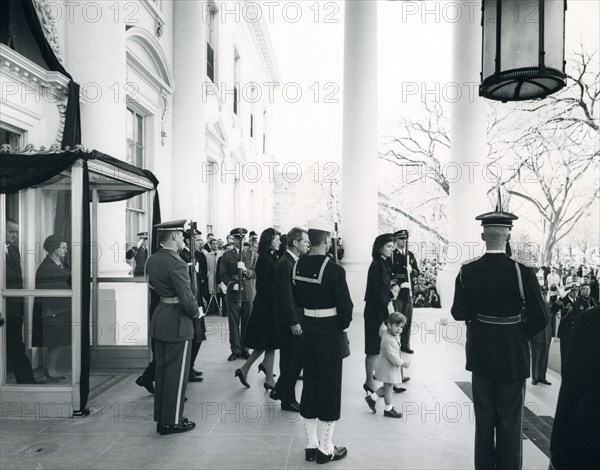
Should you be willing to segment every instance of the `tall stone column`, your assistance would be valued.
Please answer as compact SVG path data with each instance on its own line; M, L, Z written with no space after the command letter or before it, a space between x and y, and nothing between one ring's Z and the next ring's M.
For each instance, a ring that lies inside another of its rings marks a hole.
M486 185L483 175L486 162L487 148L486 149L487 109L484 99L478 96L479 75L481 66L481 30L480 21L481 9L470 2L461 2L462 14L460 19L454 26L452 40L452 81L461 91L460 99L450 105L451 114L450 145L450 164L454 167L449 169L448 174L457 175L450 183L449 211L449 245L443 255L446 265L438 274L437 282L442 308L450 309L454 293L454 283L462 262L473 257L480 255L484 246L480 236L481 230L480 224L473 219L478 215L492 209L486 196Z
M378 219L377 194L377 69L377 2L369 1L351 1L345 3L344 82L344 92L342 174L342 207L341 228L345 251L343 263L346 270L349 288L355 305L362 310L366 279L372 243L377 233Z
M108 8L112 5L106 2L82 1L72 3L65 13L69 15L66 22L65 67L81 87L81 116L82 144L87 148L94 149L119 159L126 160L126 106L125 102L126 82L126 49L125 24L121 21L115 21L114 11ZM126 236L125 202L98 205L98 219L99 269L101 276L121 276L129 274L130 267L124 260Z
M203 97L203 83L210 80L207 78L205 26L203 12L208 2L198 1L176 0L174 5L174 74L176 81L173 112L174 126L173 153L173 185L175 189L172 201L171 214L174 219L195 219L198 223L198 227L205 227L208 215L208 177L205 165L203 170L203 163L206 163L206 142L205 115L206 101Z

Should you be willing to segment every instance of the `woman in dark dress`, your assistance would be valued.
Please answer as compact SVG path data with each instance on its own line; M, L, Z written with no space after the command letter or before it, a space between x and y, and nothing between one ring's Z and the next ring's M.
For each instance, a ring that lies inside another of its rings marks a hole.
M265 357L262 363L266 377L264 386L266 390L274 389L273 369L275 350L280 348L282 336L283 327L274 311L275 270L280 246L280 235L274 228L268 228L262 232L259 242L258 255L256 266L256 295L243 342L245 347L253 349L251 354L242 367L236 370L235 374L244 386L249 387L246 379L250 368L259 357L264 353Z
M369 267L365 297L364 321L365 335L365 363L366 379L363 387L367 394L371 393L378 388L373 379L373 375L376 359L380 351L381 339L379 335L379 328L388 316L388 304L392 297L391 290L391 269L387 260L392 254L394 247L394 239L393 234L382 234L375 239L372 250L372 261Z
M32 344L36 347L48 347L48 355L46 363L45 373L49 382L57 382L66 378L57 373L56 366L60 352L65 348L71 345L72 339L71 297L37 297L34 302L33 319ZM36 289L71 289L69 273L63 262L67 249L67 242L55 235L50 235L44 242L43 248L48 254L37 269L36 276Z

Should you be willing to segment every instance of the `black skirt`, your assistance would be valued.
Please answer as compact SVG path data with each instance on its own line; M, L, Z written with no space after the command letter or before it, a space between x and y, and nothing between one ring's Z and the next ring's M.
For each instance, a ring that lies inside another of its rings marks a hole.
M270 298L265 294L258 292L254 300L251 314L246 328L246 332L242 342L245 348L261 350L271 350L280 349L283 335L284 333L283 326L275 314L273 304Z
M379 328L388 316L388 310L387 305L370 302L367 301L365 305L364 316L365 344L365 355L378 355L380 351L381 338L379 335Z

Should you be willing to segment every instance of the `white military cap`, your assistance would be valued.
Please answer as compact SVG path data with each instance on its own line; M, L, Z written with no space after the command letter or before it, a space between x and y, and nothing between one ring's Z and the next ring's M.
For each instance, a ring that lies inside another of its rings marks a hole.
M325 232L332 232L332 228L331 224L326 221L325 220L316 218L317 219L310 219L307 224L309 230L317 230Z

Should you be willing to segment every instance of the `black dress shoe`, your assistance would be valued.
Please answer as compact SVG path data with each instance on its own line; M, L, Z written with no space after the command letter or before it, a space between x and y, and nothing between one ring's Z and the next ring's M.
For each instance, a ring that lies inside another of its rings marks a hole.
M537 385L538 383L538 381L534 379L532 379L532 385Z
M234 376L239 378L240 382L247 388L250 388L250 386L247 381L240 369L236 369Z
M188 382L203 382L203 377L190 375L188 378Z
M402 413L398 412L393 408L389 411L384 411L384 417L397 418L402 418Z
M238 356L244 359L248 359L250 357L250 353L248 351L244 351Z
M200 371L196 371L193 367L190 372L190 376L191 375L198 377L202 376L203 374L204 373Z
M158 431L160 435L165 435L190 431L195 428L195 423L186 419L188 418L183 418L179 424L171 425L157 425Z
M402 393L406 391L406 388L399 387L393 386L393 391L396 393Z
M265 366L261 363L258 366L258 370L259 372L263 372L265 375L266 377L267 373ZM276 377L276 374L272 374L273 377Z
M277 389L273 389L269 394L269 397L274 400L278 401L280 399L278 394Z
M316 460L317 464L324 464L333 461L340 460L347 456L347 449L344 447L340 447L334 446L334 450L332 454L325 454L318 449L317 448L317 453Z
M408 348L401 348L401 351L409 354L413 354L415 352L412 349Z
M406 383L406 382L410 381L411 378L407 376L405 377L403 377L402 382L402 383Z
M228 358L227 360L229 361L233 361L239 357L240 357L240 354L238 353L232 353Z
M300 406L298 402L294 401L294 402L287 404L281 404L281 409L285 411L300 413Z
M263 385L265 389L265 391L273 390L275 389L275 385L272 385L265 382Z
M365 383L364 385L363 383L363 388L367 394L374 393L374 390L372 389Z
M542 379L538 380L538 382L546 385L551 385L551 383L545 379L541 380Z
M314 462L316 459L317 454L317 450L316 448L312 448L310 449L305 449L305 460L310 462Z
M365 401L366 401L369 407L372 411L374 413L376 413L376 401L369 395L365 397Z
M138 377L135 382L138 386L146 388L149 393L154 394L154 387L153 382L144 376L143 375L139 377Z

